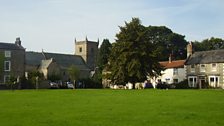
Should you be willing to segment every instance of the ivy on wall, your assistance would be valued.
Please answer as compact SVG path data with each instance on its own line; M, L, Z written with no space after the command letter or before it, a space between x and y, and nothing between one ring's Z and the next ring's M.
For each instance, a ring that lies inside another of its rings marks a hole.
M4 68L4 59L5 61L4 53L2 52L0 52L0 78L2 78L3 73L4 71L3 72Z

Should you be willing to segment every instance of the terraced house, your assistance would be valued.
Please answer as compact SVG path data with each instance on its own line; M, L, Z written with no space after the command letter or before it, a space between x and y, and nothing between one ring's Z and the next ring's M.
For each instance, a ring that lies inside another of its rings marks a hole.
M21 45L21 41L20 38L16 38L16 39L15 43L7 43L1 42L0 45L0 83L1 85L6 83L9 81L10 77L20 78L20 77L24 76L25 66L25 48Z
M192 87L204 88L205 87L224 88L224 50L218 50L204 51L192 53L192 45L191 43L187 45L188 54L188 58L185 64L186 66L187 77L189 86Z

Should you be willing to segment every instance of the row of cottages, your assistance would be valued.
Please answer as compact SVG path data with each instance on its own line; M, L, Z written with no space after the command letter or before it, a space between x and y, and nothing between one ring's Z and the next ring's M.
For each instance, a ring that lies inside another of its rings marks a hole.
M209 87L220 88L224 88L224 50L216 50L206 51L196 52L192 53L192 43L190 43L187 48L188 52L188 58L185 64L186 66L187 77L189 86L192 87L204 88Z
M75 39L75 54L63 54L42 52L38 52L26 51L24 47L21 45L21 41L20 38L16 38L16 39L15 43L9 43L1 42L0 45L0 85L5 85L9 80L11 76L18 78L25 76L28 76L28 73L34 71L38 71L44 74L45 79L48 79L49 76L54 75L59 75L62 79L64 81L68 81L69 79L68 68L72 66L73 65L79 69L80 71L80 78L88 78L90 75L90 70L91 72L94 68L98 49L99 40L98 42L90 41L88 41L87 37L85 41L76 41Z
M219 88L224 88L224 50L215 50L207 51L193 52L193 46L190 42L187 46L187 59L185 60L180 60L172 61L172 59L170 56L169 61L160 62L160 65L165 68L165 70L161 72L161 76L158 77L150 80L154 83L156 83L160 81L169 84L178 83L186 79L188 80L188 83L189 87L196 88L206 88L210 87Z

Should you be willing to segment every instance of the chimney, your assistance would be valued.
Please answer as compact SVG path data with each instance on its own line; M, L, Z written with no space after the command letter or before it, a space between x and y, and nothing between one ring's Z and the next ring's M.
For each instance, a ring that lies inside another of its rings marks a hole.
M20 37L17 37L15 43L16 45L21 46L21 42Z
M192 43L193 42L189 42L189 44L187 46L187 58L193 54Z
M169 63L173 62L172 61L172 55L170 53L169 58Z

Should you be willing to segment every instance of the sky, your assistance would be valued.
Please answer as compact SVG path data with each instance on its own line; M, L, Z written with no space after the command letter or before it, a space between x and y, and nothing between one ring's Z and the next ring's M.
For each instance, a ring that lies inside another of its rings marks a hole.
M21 38L22 44L26 49L28 51L34 51L39 52L43 50L46 52L52 52L59 53L74 54L74 43L75 37L77 41L85 40L87 35L88 40L95 41L100 40L100 45L105 37L111 41L109 42L114 42L116 38L115 36L119 31L119 26L124 26L125 22L130 22L133 17L136 17L140 19L143 25L148 26L150 25L155 26L165 26L169 28L174 32L185 36L186 41L200 41L212 37L216 37L224 39L224 0L0 0L0 42L14 43L17 36Z

